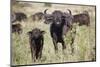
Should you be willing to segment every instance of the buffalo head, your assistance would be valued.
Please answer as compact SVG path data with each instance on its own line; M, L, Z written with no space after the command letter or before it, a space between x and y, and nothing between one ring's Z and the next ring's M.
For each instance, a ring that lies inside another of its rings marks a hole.
M49 24L49 23L53 23L57 25L61 25L61 23L65 23L67 26L71 27L73 18L73 16L71 12L71 10L67 9L68 12L63 12L59 10L55 10L55 11L51 13L53 14L48 14L47 11L48 10L47 8L44 12L44 15L45 19L44 23Z
M33 30L28 32L28 34L31 38L36 39L37 39L42 36L45 32L46 31L41 31L40 29L37 28L33 29Z

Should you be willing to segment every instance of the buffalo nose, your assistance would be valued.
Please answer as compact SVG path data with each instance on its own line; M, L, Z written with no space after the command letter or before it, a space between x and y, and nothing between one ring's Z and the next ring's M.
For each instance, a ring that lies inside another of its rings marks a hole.
M60 24L60 22L57 22L57 24Z

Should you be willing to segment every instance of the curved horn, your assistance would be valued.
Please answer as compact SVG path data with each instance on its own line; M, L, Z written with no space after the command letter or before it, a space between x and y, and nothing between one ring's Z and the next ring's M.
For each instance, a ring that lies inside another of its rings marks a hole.
M45 9L44 14L48 14L46 13L48 9Z
M71 15L72 13L70 9L66 9L68 10Z

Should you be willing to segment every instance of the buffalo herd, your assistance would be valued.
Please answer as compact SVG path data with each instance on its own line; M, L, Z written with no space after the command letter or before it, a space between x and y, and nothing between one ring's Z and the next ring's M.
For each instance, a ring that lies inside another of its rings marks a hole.
M54 47L55 53L59 52L58 51L58 45L56 44L61 43L62 45L62 50L66 49L67 48L64 41L64 35L68 33L67 32L72 30L73 26L74 23L78 23L80 27L81 26L84 25L89 26L90 24L90 17L88 11L84 11L81 13L74 15L72 13L70 9L66 9L66 12L64 12L60 10L55 10L51 13L52 14L48 13L49 9L45 9L44 12L38 12L32 15L31 16L31 17L33 21L42 20L42 19L44 20L43 23L48 24L50 24L50 36L51 36ZM35 60L40 59L42 55L42 51L44 43L44 34L47 32L38 28L35 28L30 31L28 31L29 39L30 46L32 59L35 61ZM12 13L11 15L12 29L12 33L16 33L21 34L22 32L22 27L20 23L17 23L16 25L16 21L19 21L20 22L28 19L27 15L25 13L21 12L15 12L17 13ZM71 45L72 44L74 43L74 38L73 37ZM75 31L74 33L76 33Z

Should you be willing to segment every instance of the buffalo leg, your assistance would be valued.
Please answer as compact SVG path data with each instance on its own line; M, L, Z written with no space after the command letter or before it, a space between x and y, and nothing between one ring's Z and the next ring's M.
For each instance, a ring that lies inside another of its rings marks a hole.
M42 55L42 53L43 45L42 45L39 52L39 59L41 59Z
M39 54L39 59L41 59L43 47L44 42L44 38L42 38L41 43Z
M40 58L39 57L39 51L37 49L35 55L36 55L36 59Z
M32 46L31 48L31 53L32 61L35 61L33 50Z
M55 33L51 33L54 35L52 35L53 37L53 41L55 52L56 53L58 53L58 49L57 42L57 35Z
M64 40L62 39L61 43L62 41L62 48L63 50L67 48L66 47Z
M53 40L54 47L55 51L55 53L58 53L57 41L55 40Z
M35 50L33 46L31 45L30 44L31 52L32 61L35 62Z

